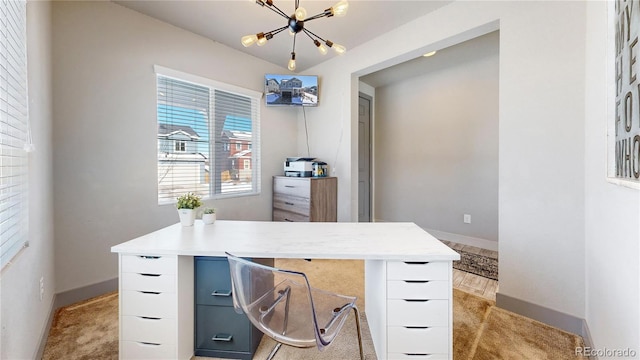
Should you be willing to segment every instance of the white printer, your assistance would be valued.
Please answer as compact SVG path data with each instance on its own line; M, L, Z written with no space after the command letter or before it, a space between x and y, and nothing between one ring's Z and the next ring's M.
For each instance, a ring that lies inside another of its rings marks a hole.
M284 170L285 176L296 177L312 177L313 165L315 158L299 157L288 157L284 163Z

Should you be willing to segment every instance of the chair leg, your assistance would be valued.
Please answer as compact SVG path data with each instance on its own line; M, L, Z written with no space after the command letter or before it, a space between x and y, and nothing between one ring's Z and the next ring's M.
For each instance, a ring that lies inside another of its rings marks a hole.
M277 342L277 343L271 351L268 356L266 360L272 360L275 355L282 345L282 343Z
M356 306L354 305L353 307L355 318L357 330L358 341L360 358L361 360L365 360L364 352L363 348L362 337L361 329L359 312Z

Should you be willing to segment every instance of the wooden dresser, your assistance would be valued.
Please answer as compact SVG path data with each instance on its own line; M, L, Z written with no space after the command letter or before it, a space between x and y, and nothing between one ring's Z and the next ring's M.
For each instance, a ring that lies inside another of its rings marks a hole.
M337 221L337 177L322 177L318 178L306 177L296 177L274 176L273 181L273 210L272 221L278 221L301 222L333 222Z

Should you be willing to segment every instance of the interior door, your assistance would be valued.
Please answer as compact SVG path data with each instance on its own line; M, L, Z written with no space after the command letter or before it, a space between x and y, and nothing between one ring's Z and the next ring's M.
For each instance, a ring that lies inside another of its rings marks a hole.
M360 93L359 98L358 142L358 162L359 166L358 179L358 222L371 222L371 169L371 110L372 98L364 94Z

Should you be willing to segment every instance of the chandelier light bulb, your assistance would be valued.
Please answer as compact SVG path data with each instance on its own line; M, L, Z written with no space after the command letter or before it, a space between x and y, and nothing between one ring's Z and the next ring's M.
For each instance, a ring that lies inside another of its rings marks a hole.
M338 17L342 17L346 15L349 5L347 1L344 0L339 2L332 7L331 8L331 14L334 16Z
M290 71L294 71L296 68L295 56L295 52L292 52L291 54L291 58L288 63L288 68Z
M327 47L323 44L318 41L319 40L314 40L314 44L316 45L318 50L322 55L326 55L328 51Z
M344 46L337 44L333 43L332 47L337 54L341 55L345 53L346 52L346 48Z
M299 21L303 21L306 19L307 15L307 10L302 7L298 7L295 11L295 18Z
M256 34L250 34L252 35L247 35L241 38L241 42L244 47L248 47L252 45L258 41L258 38Z

